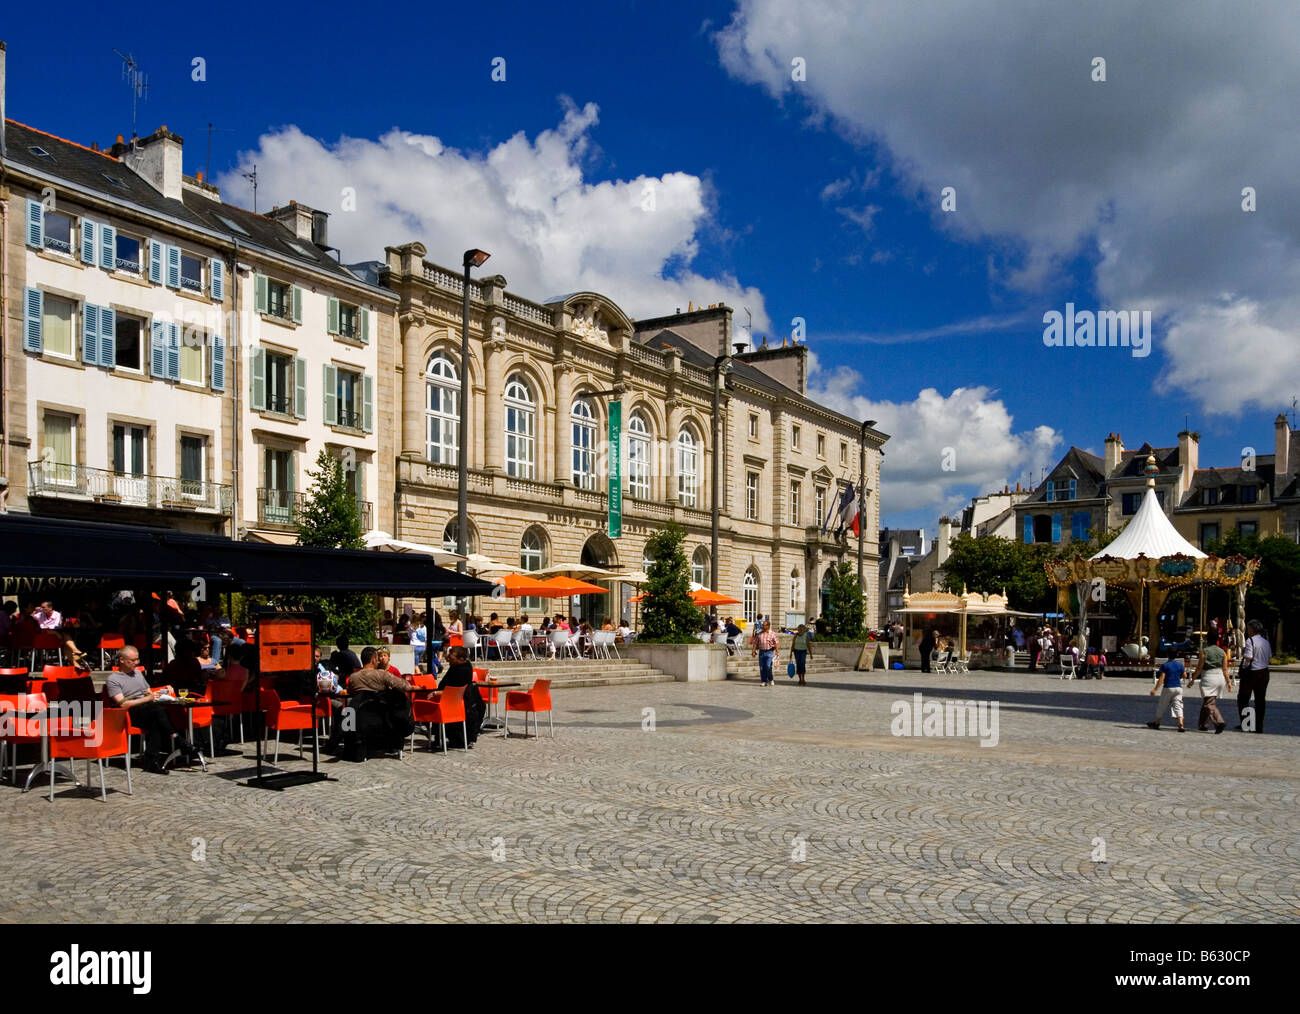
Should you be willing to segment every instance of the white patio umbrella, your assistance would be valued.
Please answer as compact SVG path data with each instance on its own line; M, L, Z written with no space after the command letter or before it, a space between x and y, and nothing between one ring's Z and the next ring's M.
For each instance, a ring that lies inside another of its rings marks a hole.
M394 539L385 532L378 530L372 530L363 537L366 548L387 552L410 553L418 553L430 556L436 565L453 567L463 558L458 554L426 545Z

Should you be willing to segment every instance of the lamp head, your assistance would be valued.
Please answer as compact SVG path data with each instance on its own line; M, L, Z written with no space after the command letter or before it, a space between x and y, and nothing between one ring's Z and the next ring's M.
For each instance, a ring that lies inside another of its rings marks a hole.
M475 249L465 251L463 262L465 267L480 267L489 259L490 254L481 250Z

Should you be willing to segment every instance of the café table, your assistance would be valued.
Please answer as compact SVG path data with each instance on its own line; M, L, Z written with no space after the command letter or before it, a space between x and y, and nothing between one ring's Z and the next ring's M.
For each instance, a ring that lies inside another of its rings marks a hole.
M475 685L481 688L503 689L523 686L520 681L504 681L489 679L482 681L475 681ZM486 717L481 729L499 730L504 728L504 723L500 717L494 718Z
M196 749L202 770L206 773L208 769L204 758L194 741L194 734L193 715L195 710L204 707L213 708L213 702L209 700L190 698L178 698L174 700L164 700L160 702L165 705L179 707L185 710L188 728L188 740ZM170 765L174 760L182 755L182 751L175 747L163 761L163 767Z
M48 707L29 712L21 711L12 712L15 721L24 724L33 719L38 723L41 739L41 761L33 767L26 780L22 791L26 793L37 778L50 772L52 767L56 776L69 777L79 788L83 784L77 779L72 761L67 759L51 760L49 750L50 719ZM54 715L54 722L72 722L71 717ZM10 748L16 750L16 744L11 744Z

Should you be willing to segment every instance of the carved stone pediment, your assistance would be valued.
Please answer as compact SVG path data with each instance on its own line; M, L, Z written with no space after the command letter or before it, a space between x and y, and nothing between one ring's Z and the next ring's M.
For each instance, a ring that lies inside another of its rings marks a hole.
M609 329L599 308L593 302L585 302L574 307L573 316L572 331L579 336L590 339L595 339L605 343L609 342Z

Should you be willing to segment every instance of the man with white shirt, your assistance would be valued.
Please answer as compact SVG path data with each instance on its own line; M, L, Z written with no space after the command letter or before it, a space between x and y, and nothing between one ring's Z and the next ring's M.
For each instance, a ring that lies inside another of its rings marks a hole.
M1254 732L1263 733L1267 689L1269 681L1269 667L1271 660L1271 647L1263 634L1263 624L1256 619L1247 624L1248 637L1244 646L1244 659L1240 673L1239 690L1237 699L1239 715L1238 730L1243 728L1239 718L1254 693Z
M33 612L33 617L41 630L57 630L64 624L61 614L54 607L52 602L44 600Z

